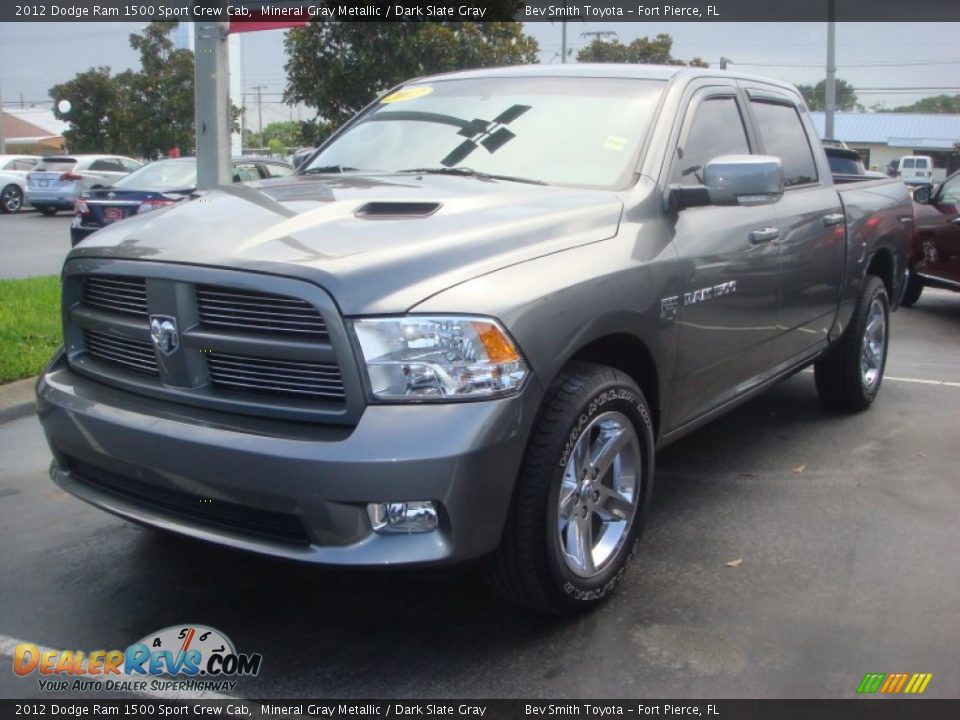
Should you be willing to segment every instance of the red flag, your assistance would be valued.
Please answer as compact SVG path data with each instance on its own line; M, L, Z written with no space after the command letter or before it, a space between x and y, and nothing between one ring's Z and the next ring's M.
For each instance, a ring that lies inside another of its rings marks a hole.
M239 33L279 29L304 26L308 23L304 21L259 21L246 20L242 21L230 21L229 33Z

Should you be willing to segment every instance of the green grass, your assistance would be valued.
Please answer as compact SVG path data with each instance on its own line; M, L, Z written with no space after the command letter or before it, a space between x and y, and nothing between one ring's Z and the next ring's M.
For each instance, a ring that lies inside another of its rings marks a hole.
M22 279L0 280L0 384L37 375L51 356L54 350L61 342L62 334L60 312L60 283L58 277L52 275Z

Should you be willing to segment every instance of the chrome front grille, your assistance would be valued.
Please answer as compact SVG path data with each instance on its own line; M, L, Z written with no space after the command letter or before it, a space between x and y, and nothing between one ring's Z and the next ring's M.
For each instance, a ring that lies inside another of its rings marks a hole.
M146 284L144 278L100 275L91 275L84 278L82 293L82 300L85 305L101 310L145 317L147 316Z
M124 336L112 335L94 330L86 329L84 333L84 342L87 352L94 358L117 366L123 369L147 375L158 376L159 372L155 351L151 343L140 341Z
M339 368L335 365L319 363L286 361L274 359L234 355L222 353L205 353L212 384L228 390L294 397L341 401L346 397Z
M327 335L325 322L317 310L309 303L300 299L271 294L220 287L198 286L196 292L200 320L203 325L215 328L223 327L241 331L319 338Z
M66 264L63 289L64 333L68 359L74 370L104 383L159 399L231 413L344 425L354 423L363 411L363 389L344 325L332 297L308 281L207 267L151 262L73 259ZM151 323L164 329L164 351L157 348L151 335Z

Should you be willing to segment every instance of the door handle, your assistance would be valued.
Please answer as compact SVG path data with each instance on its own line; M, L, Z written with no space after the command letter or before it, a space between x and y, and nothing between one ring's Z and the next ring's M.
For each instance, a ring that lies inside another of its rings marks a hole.
M780 232L779 228L773 227L769 227L753 230L749 235L750 242L755 245L769 242L775 240L780 236Z
M845 216L841 213L835 213L822 216L822 224L826 227L832 227L840 224L844 222Z
M903 224L909 224L913 223L913 218L911 217L901 217L899 221Z

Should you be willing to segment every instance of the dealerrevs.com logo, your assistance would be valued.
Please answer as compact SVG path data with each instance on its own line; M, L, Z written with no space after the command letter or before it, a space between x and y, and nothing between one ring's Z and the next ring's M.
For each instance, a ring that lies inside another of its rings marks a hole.
M238 653L230 639L223 633L213 628L201 625L183 625L169 627L147 636L123 650L51 650L29 643L17 644L12 671L20 677L37 677L39 689L46 692L180 690L233 691L237 685L236 677L252 677L259 673L262 660L260 653Z

